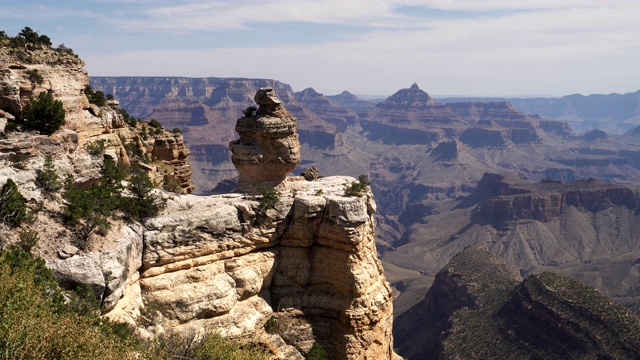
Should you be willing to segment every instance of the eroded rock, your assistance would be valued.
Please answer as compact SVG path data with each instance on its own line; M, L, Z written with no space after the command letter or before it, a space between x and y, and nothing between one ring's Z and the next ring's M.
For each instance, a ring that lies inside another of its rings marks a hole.
M240 139L230 142L229 147L232 153L232 161L240 174L236 192L254 192L260 187L275 187L283 181L288 173L295 169L300 160L300 145L297 132L297 119L287 111L271 88L262 88L256 93L255 100L259 107L255 115L238 119L236 126L236 132L240 135Z

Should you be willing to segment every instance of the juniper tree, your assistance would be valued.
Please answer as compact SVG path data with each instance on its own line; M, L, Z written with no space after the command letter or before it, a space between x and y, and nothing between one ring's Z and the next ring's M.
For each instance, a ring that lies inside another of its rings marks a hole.
M0 191L0 222L4 223L13 227L19 226L27 217L27 207L25 198L23 197L14 181L9 178Z

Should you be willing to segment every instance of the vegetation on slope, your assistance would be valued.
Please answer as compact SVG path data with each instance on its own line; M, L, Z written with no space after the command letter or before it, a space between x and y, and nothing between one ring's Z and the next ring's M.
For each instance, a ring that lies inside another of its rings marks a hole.
M146 342L135 338L126 325L110 323L99 316L99 304L90 288L80 288L73 292L64 293L59 289L54 276L46 267L42 259L32 259L30 255L17 248L0 252L0 357L7 359L118 359L173 359L177 358L199 360L212 359L255 360L268 359L265 349L254 346L241 346L212 333L206 334L201 340L187 339L176 336L165 336Z
M41 134L50 135L59 129L65 122L65 111L62 102L58 100L55 100L51 94L47 92L40 92L37 97L32 97L27 105L24 109L22 114L23 120L27 126L40 132Z
M501 259L478 246L474 245L457 254L444 269L439 272L425 299L397 318L394 328L394 335L398 353L408 359L565 359L640 358L640 319L626 308L613 302L594 289L579 281L548 272L529 276L519 283L518 270L505 264Z
M578 281L549 272L529 276L512 291L498 294L494 301L477 308L464 308L457 311L451 319L452 327L443 343L442 358L460 358L473 359L496 358L525 359L571 359L640 358L640 319L624 307L613 302L594 289Z

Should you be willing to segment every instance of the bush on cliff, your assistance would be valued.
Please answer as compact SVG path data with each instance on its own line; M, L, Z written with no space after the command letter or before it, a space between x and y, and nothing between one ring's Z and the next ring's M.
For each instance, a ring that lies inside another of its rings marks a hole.
M78 245L83 248L87 245L85 242L94 230L105 236L110 224L109 219L114 211L122 206L122 195L124 174L120 168L111 160L105 160L99 181L93 184L88 188L77 186L68 181L63 197L66 201L63 212L63 217L65 224L75 229L80 241Z
M0 190L0 222L14 227L19 226L27 217L27 207L25 198L23 197L14 181L9 178Z
M23 109L22 118L26 125L46 135L51 135L61 127L65 122L65 111L61 101L54 99L52 95L47 92L42 92L35 98L32 97L28 105Z
M90 85L86 85L85 90L85 94L90 103L99 106L106 106L106 101L105 94L101 91L94 91Z
M163 210L166 205L166 200L153 191L154 188L150 178L141 168L135 168L133 174L130 179L128 188L131 192L133 197L126 199L128 205L123 206L126 210L126 215L131 219L140 221L155 216Z
M62 183L53 163L53 159L50 155L46 155L44 164L42 169L37 170L36 183L42 190L48 194L54 193L61 189L63 184Z
M363 195L365 191L367 191L371 183L368 179L367 175L361 174L358 178L359 182L353 182L349 185L346 186L345 191L345 196L357 196L359 197Z
M275 208L276 204L280 201L279 195L275 188L271 187L261 187L260 185L257 189L261 196L259 200L260 204L259 208L262 212L270 208Z

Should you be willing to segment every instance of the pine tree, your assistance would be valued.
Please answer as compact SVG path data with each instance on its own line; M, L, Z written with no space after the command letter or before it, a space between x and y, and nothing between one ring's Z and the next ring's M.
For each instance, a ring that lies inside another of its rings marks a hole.
M62 184L53 164L52 156L47 155L42 169L37 171L36 184L46 192L51 193L58 191L62 188Z
M7 224L13 227L19 226L27 217L27 211L26 200L19 191L18 187L13 180L9 178L0 191L0 222Z
M65 111L62 102L54 99L52 95L47 92L42 92L35 98L32 97L29 103L23 110L22 117L25 123L30 127L46 135L51 135L61 127L65 122Z

